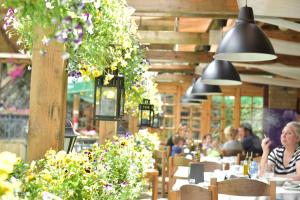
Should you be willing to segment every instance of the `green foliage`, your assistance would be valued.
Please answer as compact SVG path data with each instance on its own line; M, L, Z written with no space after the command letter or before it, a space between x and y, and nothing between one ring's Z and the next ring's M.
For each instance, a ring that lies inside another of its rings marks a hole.
M12 0L4 2L3 6L8 9L5 19L4 28L9 36L18 35L18 44L23 46L22 53L31 54L33 43L37 39L41 40L46 47L51 41L58 41L63 43L66 47L66 52L62 55L63 59L68 59L68 67L69 75L88 77L92 79L103 74L106 74L106 83L113 78L112 72L118 69L125 77L125 87L128 99L135 105L141 103L142 99L146 92L142 74L146 72L148 67L144 59L144 50L138 42L137 33L137 28L134 21L131 18L132 11L126 4L125 0L92 0L88 1L68 0L43 0L39 1L33 0ZM153 84L147 86L149 90L154 89L155 85ZM131 106L127 106L127 111L138 108ZM42 55L47 54L44 49L39 49ZM134 86L140 88L136 90L130 90ZM44 35L40 35L41 29Z
M14 175L22 181L21 190L19 193L20 198L35 199L43 199L47 197L54 199L90 199L113 200L129 200L138 199L144 183L145 170L151 167L153 162L152 153L159 143L158 138L150 133L144 131L139 133L134 136L116 137L111 141L107 141L105 145L99 146L94 146L92 150L80 153L74 153L66 154L64 151L56 152L52 150L48 151L43 159L31 163L29 167L24 164L20 164L15 168Z

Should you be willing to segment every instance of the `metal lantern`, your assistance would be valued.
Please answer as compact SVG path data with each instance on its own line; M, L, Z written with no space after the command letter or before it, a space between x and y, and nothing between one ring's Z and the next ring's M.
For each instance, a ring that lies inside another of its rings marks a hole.
M114 77L110 80L108 84L104 85L105 75L99 77L95 79L94 103L94 118L97 120L109 121L113 121L120 120L124 114L125 93L124 82L124 77L119 75L118 74L117 70L115 70Z
M68 153L72 152L74 146L77 138L77 136L74 132L71 122L70 121L68 122L67 123L65 127L64 140L64 151L66 151Z
M142 127L152 127L153 122L154 118L154 105L150 104L150 100L148 99L143 99L143 103L141 104L139 104L139 108L140 114L139 112L140 121L139 126Z
M160 113L156 113L155 115L154 113L154 119L152 124L152 128L160 128L162 124L163 116L164 115Z

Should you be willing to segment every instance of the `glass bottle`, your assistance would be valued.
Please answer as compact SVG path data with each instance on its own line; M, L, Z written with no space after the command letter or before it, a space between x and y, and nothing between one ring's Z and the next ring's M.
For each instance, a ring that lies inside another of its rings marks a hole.
M243 163L243 175L248 176L248 172L249 168L248 163L248 153L247 151L245 159Z

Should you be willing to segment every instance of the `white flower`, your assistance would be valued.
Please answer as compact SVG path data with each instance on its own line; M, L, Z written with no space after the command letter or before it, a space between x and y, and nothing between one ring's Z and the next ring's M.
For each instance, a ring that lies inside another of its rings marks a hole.
M50 38L47 38L45 35L42 40L42 42L44 45L48 45L50 41Z
M53 7L55 6L52 6L51 2L46 2L46 8L51 9L55 8Z
M101 4L101 1L100 0L96 0L94 3L94 5L96 9L100 8Z
M67 60L70 56L71 55L67 52L65 52L62 56L63 61L64 60Z

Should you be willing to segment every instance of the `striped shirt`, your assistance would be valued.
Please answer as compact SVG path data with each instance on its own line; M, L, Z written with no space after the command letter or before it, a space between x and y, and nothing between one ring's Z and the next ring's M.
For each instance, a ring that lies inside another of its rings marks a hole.
M274 170L275 174L289 174L296 173L296 162L300 160L300 146L296 149L287 167L284 166L283 161L283 157L285 149L285 147L281 146L283 147L278 147L272 150L268 157L268 160L275 164L275 168Z

